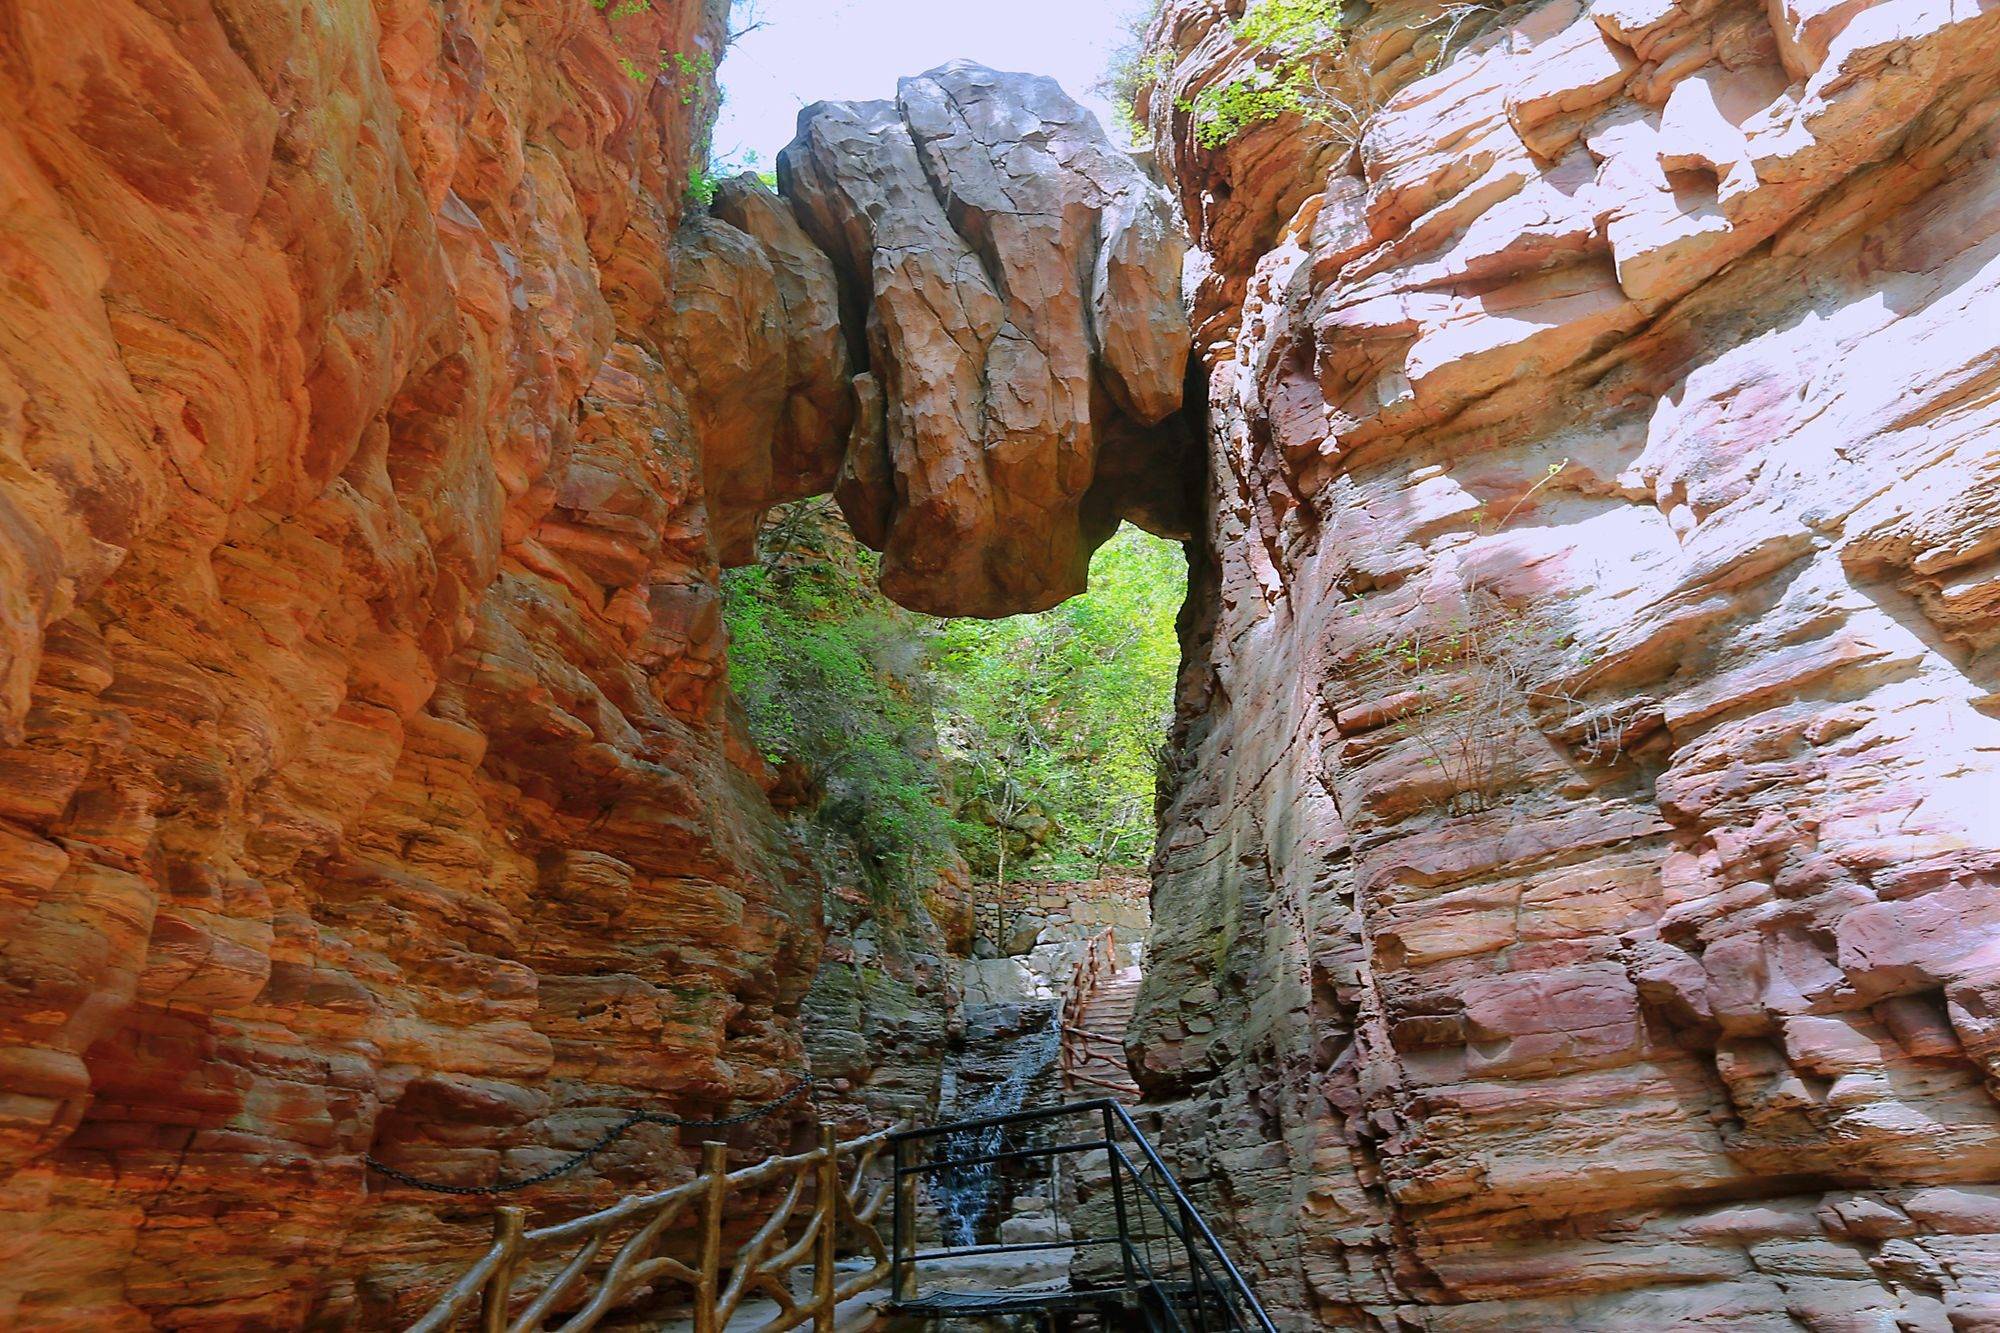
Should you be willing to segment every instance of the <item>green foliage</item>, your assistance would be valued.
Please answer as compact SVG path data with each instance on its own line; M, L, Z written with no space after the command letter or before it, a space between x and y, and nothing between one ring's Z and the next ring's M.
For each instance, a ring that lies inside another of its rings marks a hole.
M715 70L715 59L705 51L687 52L674 51L667 54L660 62L660 71L675 81L682 106L691 106L708 93Z
M1172 625L1185 588L1184 561L1175 547L1126 528L1096 555L1089 592L1047 613L998 621L939 621L902 610L875 590L876 558L854 544L825 500L779 510L764 530L760 564L724 575L725 614L731 637L731 682L749 717L752 735L773 763L800 765L825 793L811 818L828 833L854 843L881 903L903 899L961 854L983 875L1089 874L1102 864L1143 859L1151 850L1156 748L1166 733L1179 652Z
M1055 874L1090 874L1103 864L1144 859L1151 851L1157 748L1166 734L1180 652L1172 624L1185 591L1185 562L1177 548L1127 527L1100 549L1092 563L1089 591L1044 614L993 621L952 621L939 634L940 726L961 811L981 816L960 831L961 843L976 869L1004 879L1012 857L1021 857L1015 868Z
M761 157L754 149L726 154L708 163L697 163L691 167L687 190L689 201L705 207L713 203L718 188L722 182L746 171L756 170ZM757 170L758 178L772 189L776 188L775 174Z
M1233 24L1234 35L1244 43L1282 57L1306 57L1323 52L1341 40L1340 18L1329 0L1263 0Z
M1142 0L1123 20L1123 36L1111 53L1093 88L1110 103L1128 139L1135 143L1144 141L1149 133L1137 110L1141 97L1171 72L1172 52L1165 49L1147 50L1146 34L1163 8L1164 0Z
M1218 149L1252 126L1292 114L1323 127L1339 126L1349 108L1322 84L1319 63L1341 50L1344 41L1338 13L1331 0L1262 0L1233 25L1234 35L1254 52L1257 64L1178 103L1182 110L1193 114L1195 139L1203 147Z
M1257 68L1227 81L1201 90L1182 107L1195 115L1195 138L1201 146L1213 149L1225 145L1252 126L1290 114L1308 114L1311 71L1293 66L1284 68Z
M848 540L838 518L823 499L792 507L767 528L761 563L724 573L724 614L731 638L730 680L748 715L752 735L774 764L798 764L824 794L813 815L828 831L852 840L879 901L893 902L952 858L945 785L936 764L928 686L922 671L927 626L875 592L876 557Z

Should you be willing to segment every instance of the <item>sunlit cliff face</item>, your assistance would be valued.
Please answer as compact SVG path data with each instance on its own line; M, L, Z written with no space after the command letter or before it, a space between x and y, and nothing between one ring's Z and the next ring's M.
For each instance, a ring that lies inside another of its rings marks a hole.
M530 1168L625 1104L755 1098L802 1066L795 1009L814 962L819 890L781 833L728 709L698 447L661 352L682 183L707 91L627 72L719 47L719 9L662 3L616 27L585 6L481 7L7 6L0 20L0 176L8 193L0 255L0 786L0 1325L28 1328L391 1326L450 1274L486 1230L481 1219L368 1182L362 1152L461 1183ZM535 1200L556 1213L607 1200L681 1159L648 1129Z
M0 1323L102 1327L389 1326L426 1302L484 1238L481 1220L367 1177L363 1154L447 1183L530 1173L632 1105L702 1108L769 1096L805 1069L798 1010L821 949L821 884L765 799L770 779L726 693L716 576L765 505L837 484L909 602L977 614L1049 604L1078 587L1088 552L1127 514L1168 530L1192 522L1182 458L1179 245L1160 197L1049 82L952 66L904 88L900 158L859 163L808 134L785 169L823 182L809 207L735 185L698 221L681 217L690 150L711 112L721 6L662 2L638 13L539 0L475 12L429 5L276 11L15 5L0 17L0 171L9 189L0 332L0 978ZM648 1127L536 1196L538 1210L573 1212L687 1167L676 1145ZM1009 175L973 136L1017 133ZM739 1146L773 1147L788 1127L769 1122ZM1009 214L1025 202L1061 213L1046 226ZM960 180L946 205L922 173Z
M1428 14L1391 5L1357 22L1329 88L1362 88L1359 149L1279 120L1204 149L1184 108L1246 58L1219 5L1171 4L1153 31L1172 67L1149 98L1155 141L1198 251L1189 276L1211 407L1208 560L1156 877L1152 969L1132 1040L1183 1160L1207 1163L1206 1198L1262 1269L1263 1292L1303 1324L1445 1328L1986 1326L1999 1301L1985 1275L2000 1231L1996 1036L1993 656L2000 518L1993 437L1999 15L1895 3L1827 9L1546 4L1508 9L1440 56Z

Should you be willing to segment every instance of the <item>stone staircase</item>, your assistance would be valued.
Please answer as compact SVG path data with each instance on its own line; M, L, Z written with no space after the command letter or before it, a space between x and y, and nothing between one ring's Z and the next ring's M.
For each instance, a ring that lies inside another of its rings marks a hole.
M1073 1038L1081 1040L1082 1059L1067 1071L1065 1093L1073 1098L1111 1097L1123 1103L1136 1104L1140 1093L1129 1072L1124 1049L1124 1034L1134 1014L1143 973L1140 966L1127 966L1102 978L1089 990L1075 1015L1067 1021Z

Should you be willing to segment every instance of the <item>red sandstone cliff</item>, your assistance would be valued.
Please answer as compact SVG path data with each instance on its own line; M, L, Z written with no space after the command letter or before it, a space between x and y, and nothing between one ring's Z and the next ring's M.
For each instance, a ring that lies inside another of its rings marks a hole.
M801 1010L829 928L843 933L811 1007L831 1115L932 1103L944 996L927 922L895 940L850 904L824 922L821 877L777 814L724 682L717 565L745 559L764 508L833 487L906 601L977 614L1044 605L1080 587L1089 552L1125 517L1191 532L1180 403L1187 343L1175 296L1181 249L1166 200L1051 81L956 64L904 83L896 101L821 106L784 162L790 199L739 180L698 217L680 217L690 146L707 129L722 0L285 5L229 0L63 6L8 0L0 11L0 1001L0 1324L40 1328L388 1326L422 1305L485 1236L488 1207L412 1192L364 1170L364 1154L429 1179L469 1185L534 1174L592 1142L634 1106L696 1114L778 1093L806 1069ZM673 1131L647 1126L528 1199L557 1216L689 1169ZM793 1131L794 1113L737 1133L744 1149L772 1148ZM862 986L861 954L896 960Z
M1467 1329L2000 1329L2000 732L1995 697L2000 587L2000 9L1896 0L1841 5L1571 0L1508 9L1440 59L1437 10L1391 3L1361 21L1347 52L1366 126L1355 153L1280 120L1213 152L1195 143L1184 101L1242 60L1219 0L1172 0L1154 33L1171 70L1150 104L1158 145L1200 255L1190 284L1211 398L1207 551L1156 883L1152 966L1132 1038L1171 1145L1256 1263L1265 1295L1294 1327Z
M385 1326L485 1228L473 1210L365 1183L361 1153L462 1182L533 1171L637 1104L700 1110L777 1090L803 1065L794 1013L814 962L819 894L773 817L719 680L722 648L696 441L660 358L688 145L711 97L705 77L649 75L665 53L719 52L721 7L679 2L615 21L581 0L466 5L66 4L0 3L0 806L0 1325L21 1328ZM536 1203L560 1211L657 1177L669 1132L646 1128Z

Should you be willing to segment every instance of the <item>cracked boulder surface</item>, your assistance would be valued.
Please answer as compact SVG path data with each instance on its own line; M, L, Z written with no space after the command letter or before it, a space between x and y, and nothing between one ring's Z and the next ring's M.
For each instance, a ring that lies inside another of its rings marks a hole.
M1165 74L1149 98L1156 148L1197 250L1189 281L1210 409L1206 532L1190 615L1144 996L1127 1040L1163 1141L1286 1327L1446 1329L2000 1329L2000 390L2000 8L1895 0L1842 4L1558 0L1491 11L1441 52L1437 10L1390 2L1358 20L1327 86L1350 88L1366 128L1351 149L1282 118L1213 149L1197 142L1186 106L1246 61L1219 0L1170 0L1150 36Z
M883 552L882 589L906 607L939 614L992 616L1044 609L1083 589L1090 554L1124 518L1177 539L1193 534L1189 436L1179 411L1190 340L1179 294L1184 244L1165 196L1053 80L955 62L900 83L895 101L816 104L801 113L799 135L778 157L779 189L840 272L858 366L856 427L849 438L828 441L842 459L836 495L858 536Z
M754 562L756 529L770 506L828 493L836 482L856 412L836 271L799 225L786 203L751 175L719 183L710 213L685 219L673 246L674 291L664 339L671 369L686 392L692 430L700 444L710 527L723 565Z

